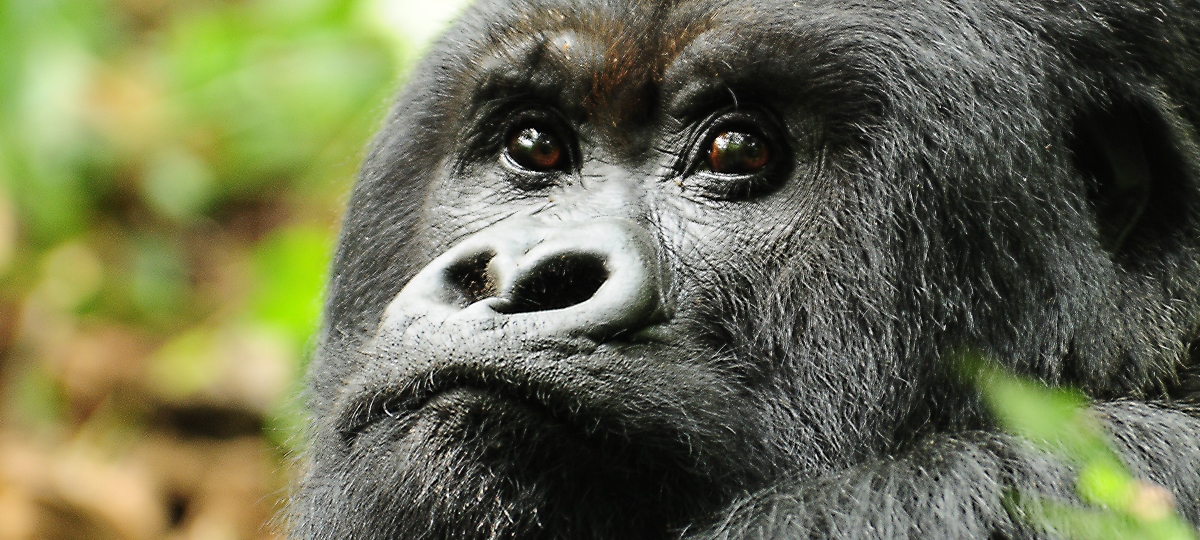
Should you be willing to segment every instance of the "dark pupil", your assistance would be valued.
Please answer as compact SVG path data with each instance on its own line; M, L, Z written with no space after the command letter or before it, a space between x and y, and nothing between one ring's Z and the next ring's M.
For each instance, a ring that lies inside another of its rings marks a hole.
M719 134L713 139L708 155L709 164L713 172L736 174L753 172L759 170L767 164L769 156L768 148L759 137L745 132L727 131Z
M508 153L517 164L528 169L538 171L558 168L562 157L562 149L554 136L544 131L534 127L526 127L516 132L510 139L508 146Z

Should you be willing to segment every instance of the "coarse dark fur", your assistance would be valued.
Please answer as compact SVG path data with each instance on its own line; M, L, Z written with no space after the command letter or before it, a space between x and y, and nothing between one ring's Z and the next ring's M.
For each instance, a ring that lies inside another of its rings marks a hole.
M293 537L310 539L1041 538L1055 535L1003 503L1014 490L1077 505L1072 467L1000 433L949 361L952 351L977 350L1020 375L1083 389L1134 474L1170 489L1182 518L1200 525L1200 418L1194 408L1200 372L1200 6L1196 0L696 0L479 0L435 46L414 72L364 166L350 206L332 275L325 330L311 376L311 465L292 502ZM405 311L404 324L382 325L385 309L411 278L442 252L520 217L567 224L613 218L650 232L662 287L653 340L624 328L595 337L535 335L503 324L457 333ZM698 168L695 148L710 117L748 112L754 129L775 133L771 174L741 192ZM538 185L501 163L509 113L530 109L552 116L568 134L573 165Z

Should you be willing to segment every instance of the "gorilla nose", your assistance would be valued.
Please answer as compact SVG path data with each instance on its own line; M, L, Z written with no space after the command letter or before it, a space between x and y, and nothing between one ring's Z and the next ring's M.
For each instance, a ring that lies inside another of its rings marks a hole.
M605 265L605 259L593 253L568 251L549 255L545 260L515 265L515 277L506 301L498 301L491 304L494 310L501 313L522 313L563 309L582 303L593 297L608 279L608 270ZM488 260L485 268L481 268L482 259L473 259L460 267L451 269L451 285L458 287L466 303L472 303L496 296L499 291L493 290L494 276L501 275L502 263L498 264L502 259L493 257Z
M505 328L535 334L585 336L601 339L649 325L663 316L660 289L660 273L651 238L645 229L625 220L598 220L576 223L542 223L522 219L495 225L468 238L443 254L418 273L390 304L384 321L432 317L451 323L456 321L505 320Z

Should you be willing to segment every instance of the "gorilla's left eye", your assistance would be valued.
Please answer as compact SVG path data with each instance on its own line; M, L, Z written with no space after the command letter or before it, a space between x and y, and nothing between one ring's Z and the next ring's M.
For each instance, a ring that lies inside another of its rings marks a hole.
M765 194L776 188L786 179L788 148L784 143L783 130L771 114L754 108L737 111L717 113L700 132L703 136L696 138L690 157L692 165L685 171L682 185L705 197L720 200L739 200Z
M559 138L549 130L538 126L526 125L517 128L509 135L505 151L508 157L519 167L536 172L542 172L561 169L566 165L567 152Z
M730 130L718 133L707 146L707 152L706 159L709 170L719 173L730 174L752 174L764 168L769 162L771 155L767 143L758 135L743 131Z

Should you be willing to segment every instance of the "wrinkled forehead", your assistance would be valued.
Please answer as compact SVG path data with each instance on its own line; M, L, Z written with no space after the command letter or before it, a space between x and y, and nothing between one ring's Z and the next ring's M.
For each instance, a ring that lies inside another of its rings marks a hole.
M711 2L600 2L576 3L550 0L508 2L484 2L463 20L461 40L451 40L452 45L470 44L465 48L475 61L463 63L464 75L473 85L476 98L522 91L552 99L570 113L577 113L595 124L616 126L642 117L649 107L662 107L672 114L674 109L702 101L694 98L694 94L744 85L741 79L758 81L758 85L768 89L778 76L796 77L798 70L786 65L796 61L796 50L813 50L812 44L805 44L807 34L794 23L785 28L770 23L771 3L746 4Z

